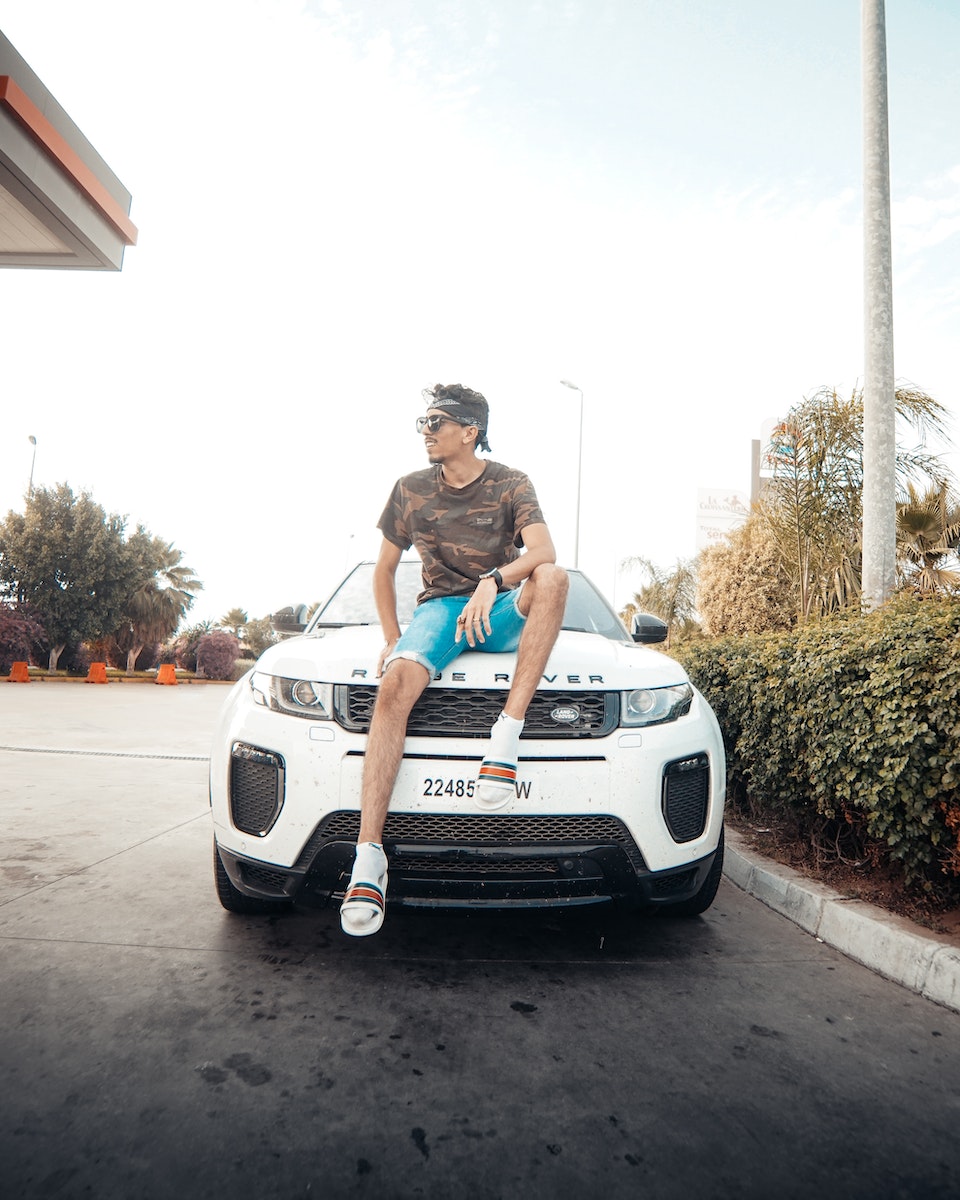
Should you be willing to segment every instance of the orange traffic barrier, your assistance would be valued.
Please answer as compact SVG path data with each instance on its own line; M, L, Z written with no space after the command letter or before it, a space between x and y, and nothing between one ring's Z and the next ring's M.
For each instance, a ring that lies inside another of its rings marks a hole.
M101 683L105 684L108 682L106 672L106 664L101 662L90 663L90 665L86 682L91 683Z
M157 684L177 684L174 664L163 664L159 666L156 681Z
M19 662L14 662L9 676L7 681L14 682L30 682L30 679L27 662L23 661Z

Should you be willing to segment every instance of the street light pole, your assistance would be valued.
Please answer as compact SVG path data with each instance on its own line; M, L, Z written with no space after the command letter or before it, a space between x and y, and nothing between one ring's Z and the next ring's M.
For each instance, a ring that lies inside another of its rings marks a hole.
M583 390L569 380L560 380L561 385L579 392L579 423L578 446L578 466L577 473L575 530L573 564L574 568L578 568L579 550L580 516L582 472L583 422Z
M37 441L36 437L32 435L28 435L28 441L33 445L33 451L32 455L28 489L28 498L32 497L33 479Z

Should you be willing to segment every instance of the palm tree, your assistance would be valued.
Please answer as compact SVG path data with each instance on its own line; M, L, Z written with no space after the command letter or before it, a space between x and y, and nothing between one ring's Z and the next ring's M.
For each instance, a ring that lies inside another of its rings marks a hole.
M667 645L675 634L689 632L695 625L697 579L695 565L692 561L678 560L674 568L668 571L658 567L650 560L641 556L634 556L623 561L621 568L639 567L647 572L648 580L635 595L634 600L626 606L622 615L627 624L636 612L648 612L661 618L668 626Z
M228 611L220 620L219 624L221 628L228 630L235 636L238 642L241 640L243 630L248 623L249 619L246 611L238 607L235 607Z
M776 429L768 456L774 470L758 506L758 515L779 548L782 564L795 589L800 620L860 602L862 555L861 540L863 469L863 393L856 389L848 400L840 397L834 389L822 388L796 406ZM945 436L946 410L928 394L910 386L896 389L897 415L920 436L920 447L897 451L897 482L905 499L910 480L923 476L938 488L949 485L950 473L937 457L922 448L927 435Z
M945 561L951 554L956 561L960 549L960 507L946 486L928 488L923 494L908 482L908 499L897 505L897 553L899 572L903 584L923 598L960 591L960 571L948 567Z
M194 594L204 586L190 568L181 563L182 553L172 544L150 535L140 526L128 543L135 552L140 554L144 573L140 584L130 597L124 619L114 635L117 645L127 656L127 673L132 674L138 656L146 645L161 642L173 634L196 598Z

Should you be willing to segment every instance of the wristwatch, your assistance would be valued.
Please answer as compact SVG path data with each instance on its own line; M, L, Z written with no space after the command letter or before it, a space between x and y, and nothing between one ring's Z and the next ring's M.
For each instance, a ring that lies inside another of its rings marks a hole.
M480 575L478 581L489 578L493 579L497 586L498 592L503 589L503 582L501 574L499 570L495 568Z

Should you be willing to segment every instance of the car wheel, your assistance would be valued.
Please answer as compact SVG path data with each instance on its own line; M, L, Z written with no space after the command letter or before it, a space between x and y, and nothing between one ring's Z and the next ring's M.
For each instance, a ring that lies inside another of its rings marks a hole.
M724 853L724 833L722 825L714 862L707 876L698 892L693 896L683 901L658 906L661 912L668 916L693 917L701 914L709 908L715 899L722 873Z
M223 908L230 912L242 914L274 914L288 910L291 906L289 901L262 899L248 896L238 890L233 884L224 866L215 840L213 848L215 882L218 898Z

